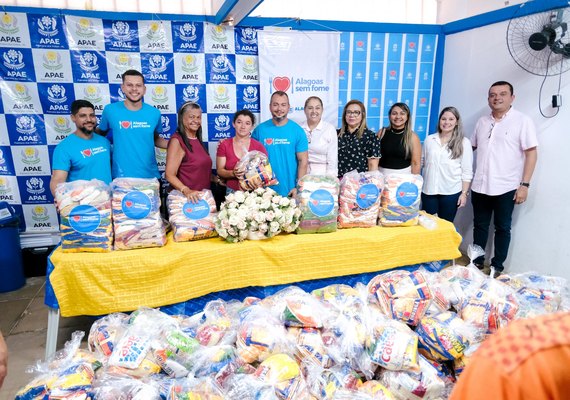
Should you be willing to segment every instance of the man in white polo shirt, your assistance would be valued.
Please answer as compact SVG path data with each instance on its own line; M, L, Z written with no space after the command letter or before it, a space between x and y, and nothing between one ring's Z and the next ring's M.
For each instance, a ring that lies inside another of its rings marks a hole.
M494 244L494 254L490 265L495 268L495 277L505 269L503 264L507 257L511 234L512 213L515 205L523 204L527 198L531 179L537 160L537 138L535 126L529 117L514 109L512 105L515 98L512 85L505 81L499 81L492 84L488 93L488 102L491 113L480 118L477 123L471 140L473 148L477 150L476 155L477 164L472 185L472 200L474 215L474 243L485 249L488 239L490 222L492 215L495 227ZM486 257L482 256L473 261L482 269Z

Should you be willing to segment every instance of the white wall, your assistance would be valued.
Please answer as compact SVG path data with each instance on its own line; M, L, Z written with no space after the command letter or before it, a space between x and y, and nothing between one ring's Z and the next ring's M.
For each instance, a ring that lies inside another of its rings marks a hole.
M562 106L558 115L550 119L543 118L538 110L539 90L543 78L528 73L515 64L508 51L505 38L508 23L504 22L447 36L440 103L441 107L452 105L460 109L466 134L470 138L477 118L490 111L487 105L487 92L490 85L497 80L506 80L514 84L515 96L514 107L530 116L537 126L539 143L538 152L538 164L533 177L527 202L514 208L511 246L505 266L508 271L520 272L532 270L570 279L570 247L568 243L570 236L570 137L570 70L562 76ZM472 209L469 205L458 213L456 224L464 239L462 245L463 251L472 241ZM543 109L548 116L555 112L550 106L551 96L557 92L558 78L549 77L543 92Z
M479 0L437 0L438 4L437 19L437 24L444 24L484 13L523 3L528 0L487 0L483 1Z

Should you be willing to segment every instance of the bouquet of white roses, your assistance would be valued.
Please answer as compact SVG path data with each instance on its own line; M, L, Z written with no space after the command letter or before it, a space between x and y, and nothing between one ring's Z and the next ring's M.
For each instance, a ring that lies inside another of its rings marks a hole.
M273 237L283 231L289 233L294 231L298 226L301 213L296 204L295 200L277 195L275 191L269 188L259 188L251 192L238 191L228 195L222 205L216 221L216 229L219 235L229 242L239 242L247 239L260 239Z

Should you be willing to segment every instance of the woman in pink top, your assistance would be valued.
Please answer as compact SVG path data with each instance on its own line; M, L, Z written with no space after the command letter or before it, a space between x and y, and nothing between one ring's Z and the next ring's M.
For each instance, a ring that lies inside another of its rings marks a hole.
M255 121L254 115L248 110L244 109L235 113L233 120L233 126L235 130L235 136L231 139L220 142L217 151L216 163L218 175L226 180L227 189L227 193L234 191L240 190L238 179L245 172L236 168L237 163L247 152L257 150L267 155L267 151L260 142L251 138L251 134Z
M211 181L219 181L219 178L212 175L212 161L202 141L202 111L199 105L193 102L187 102L178 110L178 128L169 141L167 151L165 175L171 186L181 192L192 202L197 202L199 198L199 191L206 189L211 189Z

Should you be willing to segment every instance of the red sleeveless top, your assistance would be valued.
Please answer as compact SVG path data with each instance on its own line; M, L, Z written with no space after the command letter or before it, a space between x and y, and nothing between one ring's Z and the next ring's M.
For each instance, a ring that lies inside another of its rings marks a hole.
M212 160L198 139L189 139L192 148L192 152L188 149L179 133L177 132L172 135L170 140L178 140L180 145L185 153L184 157L178 169L177 176L180 181L190 189L199 191L205 189L210 189L210 176L212 172Z

